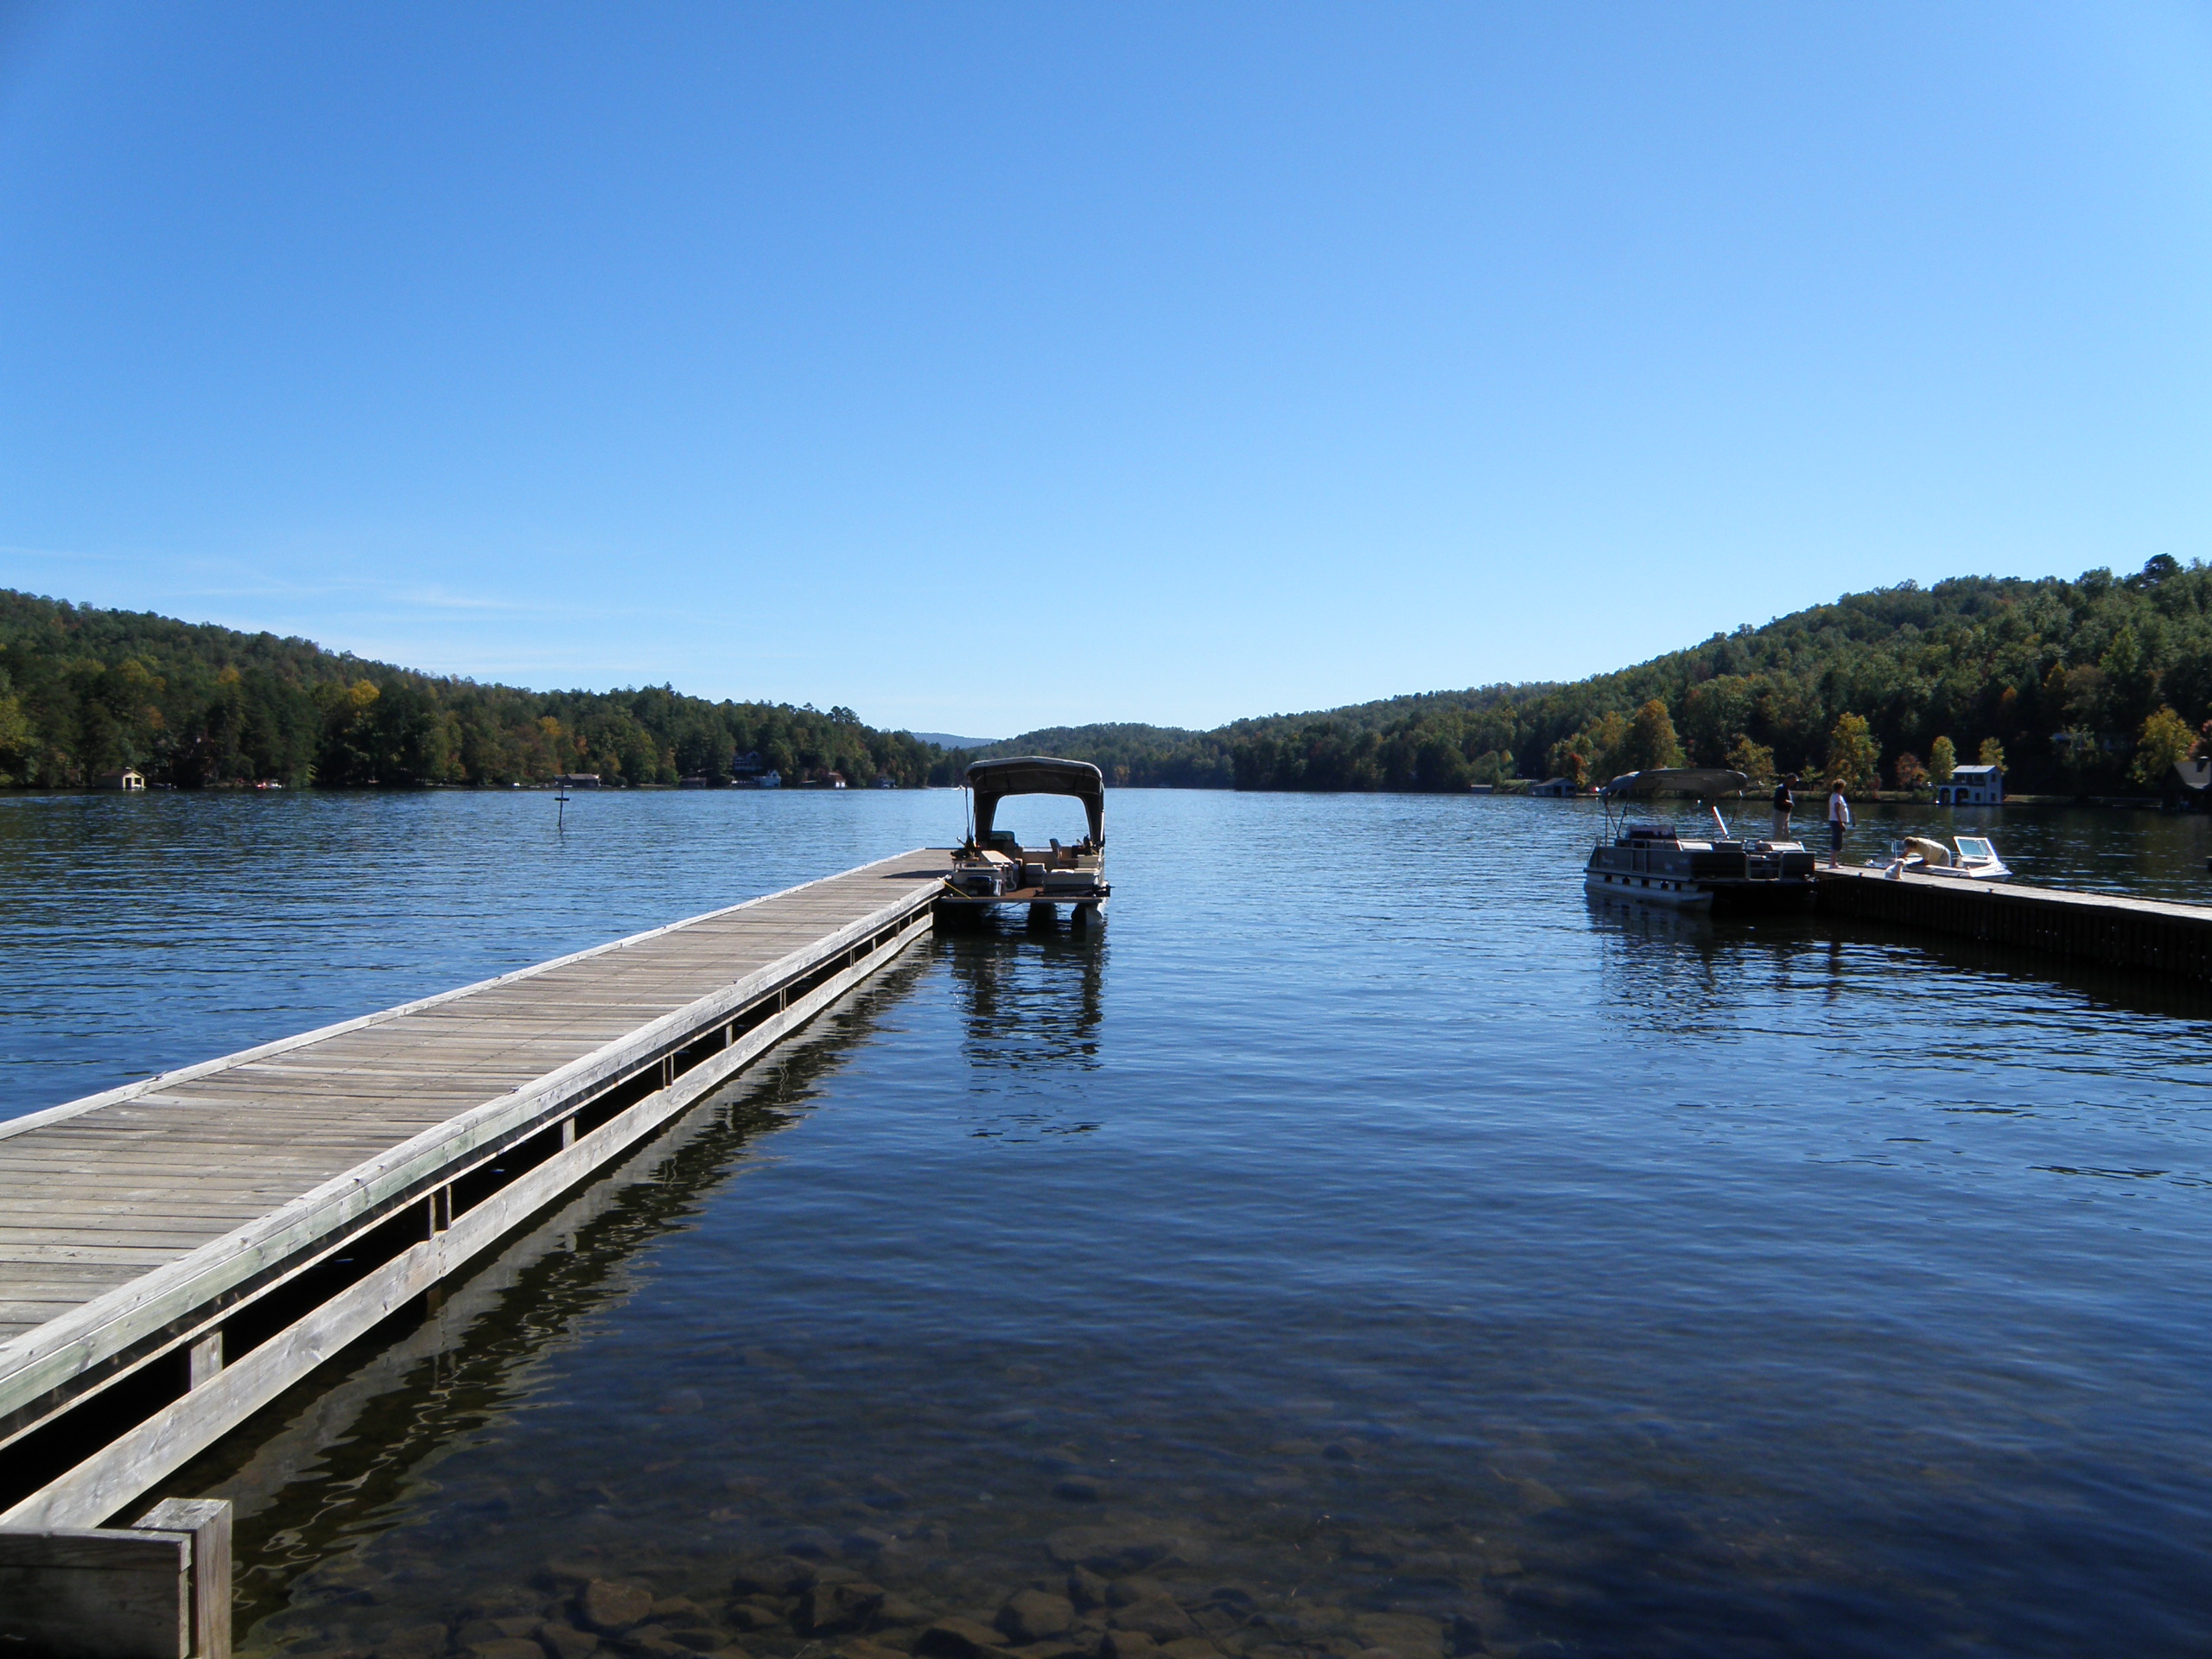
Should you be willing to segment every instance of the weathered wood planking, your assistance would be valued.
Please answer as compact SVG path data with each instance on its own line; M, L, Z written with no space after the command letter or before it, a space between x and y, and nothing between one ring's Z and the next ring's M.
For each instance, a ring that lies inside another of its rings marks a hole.
M1963 938L2120 967L2212 981L2212 907L1911 874L1894 877L1870 869L1819 870L1816 903L1823 914L1930 930Z
M0 1527L95 1526L228 1427L701 1095L926 932L945 855L919 850L447 994L196 1065L0 1126ZM88 1437L66 1476L29 1493L7 1484L10 1451L91 1421L103 1389L194 1344L195 1360L177 1396ZM225 1324L276 1291L308 1300L220 1366ZM380 1238L374 1262L316 1289L349 1252Z

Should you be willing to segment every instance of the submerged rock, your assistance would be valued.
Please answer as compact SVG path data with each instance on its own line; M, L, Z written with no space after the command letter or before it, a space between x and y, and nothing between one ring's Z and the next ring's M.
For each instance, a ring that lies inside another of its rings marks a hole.
M1115 1630L1140 1632L1163 1644L1197 1634L1197 1628L1188 1613L1173 1600L1161 1596L1122 1605L1109 1615L1109 1626Z
M1064 1634L1074 1625L1076 1610L1069 1599L1032 1588L1017 1592L1001 1608L995 1621L997 1629L1016 1643L1028 1643Z
M948 1617L934 1620L917 1640L913 1652L928 1659L983 1659L1004 1652L1001 1634L991 1627L963 1618Z
M587 1659L601 1645L596 1635L562 1621L547 1621L539 1628L538 1639L551 1659Z
M803 1592L794 1622L804 1634L817 1637L858 1632L868 1625L885 1601L887 1593L880 1586L856 1580L836 1582L818 1582Z
M616 1635L644 1622L650 1616L654 1598L649 1587L633 1581L601 1580L589 1581L577 1599L578 1622L588 1629Z
M1079 1566L1109 1577L1135 1573L1173 1560L1187 1560L1192 1554L1185 1541L1174 1536L1147 1529L1101 1526L1066 1528L1052 1535L1046 1544L1054 1560L1063 1566Z

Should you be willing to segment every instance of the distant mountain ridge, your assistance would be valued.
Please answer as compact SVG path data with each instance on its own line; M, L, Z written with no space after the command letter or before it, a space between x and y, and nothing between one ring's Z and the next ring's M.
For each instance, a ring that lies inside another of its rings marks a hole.
M1967 577L1854 594L1577 683L1503 684L1408 695L1308 713L1245 718L1203 733L1126 723L1047 728L1015 736L986 753L1034 751L1094 761L1117 784L1314 790L1459 790L1472 782L1559 775L1603 779L1637 756L1632 716L1654 700L1666 705L1658 738L1695 763L1824 773L1846 715L1866 722L1838 764L1879 769L1884 782L1926 761L1942 738L1965 760L1995 745L2018 788L2107 791L2147 787L2162 756L2212 715L2212 569L2160 554L2126 578L2101 568L2070 580Z
M973 751L989 747L1001 741L998 739L968 737L943 733L908 731L905 734L920 742L935 745L947 750Z

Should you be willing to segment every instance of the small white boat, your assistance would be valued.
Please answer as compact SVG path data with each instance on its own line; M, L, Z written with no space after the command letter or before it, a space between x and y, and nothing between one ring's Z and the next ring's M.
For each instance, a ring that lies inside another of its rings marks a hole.
M1910 836L1892 842L1890 859L1869 867L1892 875L1911 874L1970 880L2003 880L2012 874L1997 854L1991 840L1982 836L1956 836L1954 849L1936 838Z

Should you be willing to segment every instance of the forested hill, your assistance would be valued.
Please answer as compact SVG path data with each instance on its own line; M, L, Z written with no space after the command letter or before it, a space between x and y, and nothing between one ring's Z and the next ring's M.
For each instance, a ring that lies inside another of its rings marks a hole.
M323 650L307 641L178 621L156 615L82 607L0 588L0 785L75 785L129 766L185 788L271 779L290 785L505 784L546 780L561 772L597 772L609 783L672 784L689 774L726 782L733 756L753 751L793 784L840 774L858 786L886 775L902 785L955 781L957 762L934 746L864 726L850 710L705 701L663 687L611 692L540 692L433 676Z
M1863 593L1709 639L1637 666L1571 683L1503 685L1412 696L1310 714L1245 719L1203 734L1127 725L1027 733L992 752L1044 752L1096 761L1116 782L1315 790L1463 789L1470 781L1567 775L1588 780L1671 758L1825 776L1833 764L1864 786L1892 784L1945 753L2001 756L2013 790L2155 790L2171 757L2186 750L2212 709L2212 569L2161 556L2125 579L2099 569L2072 581L1974 577Z

